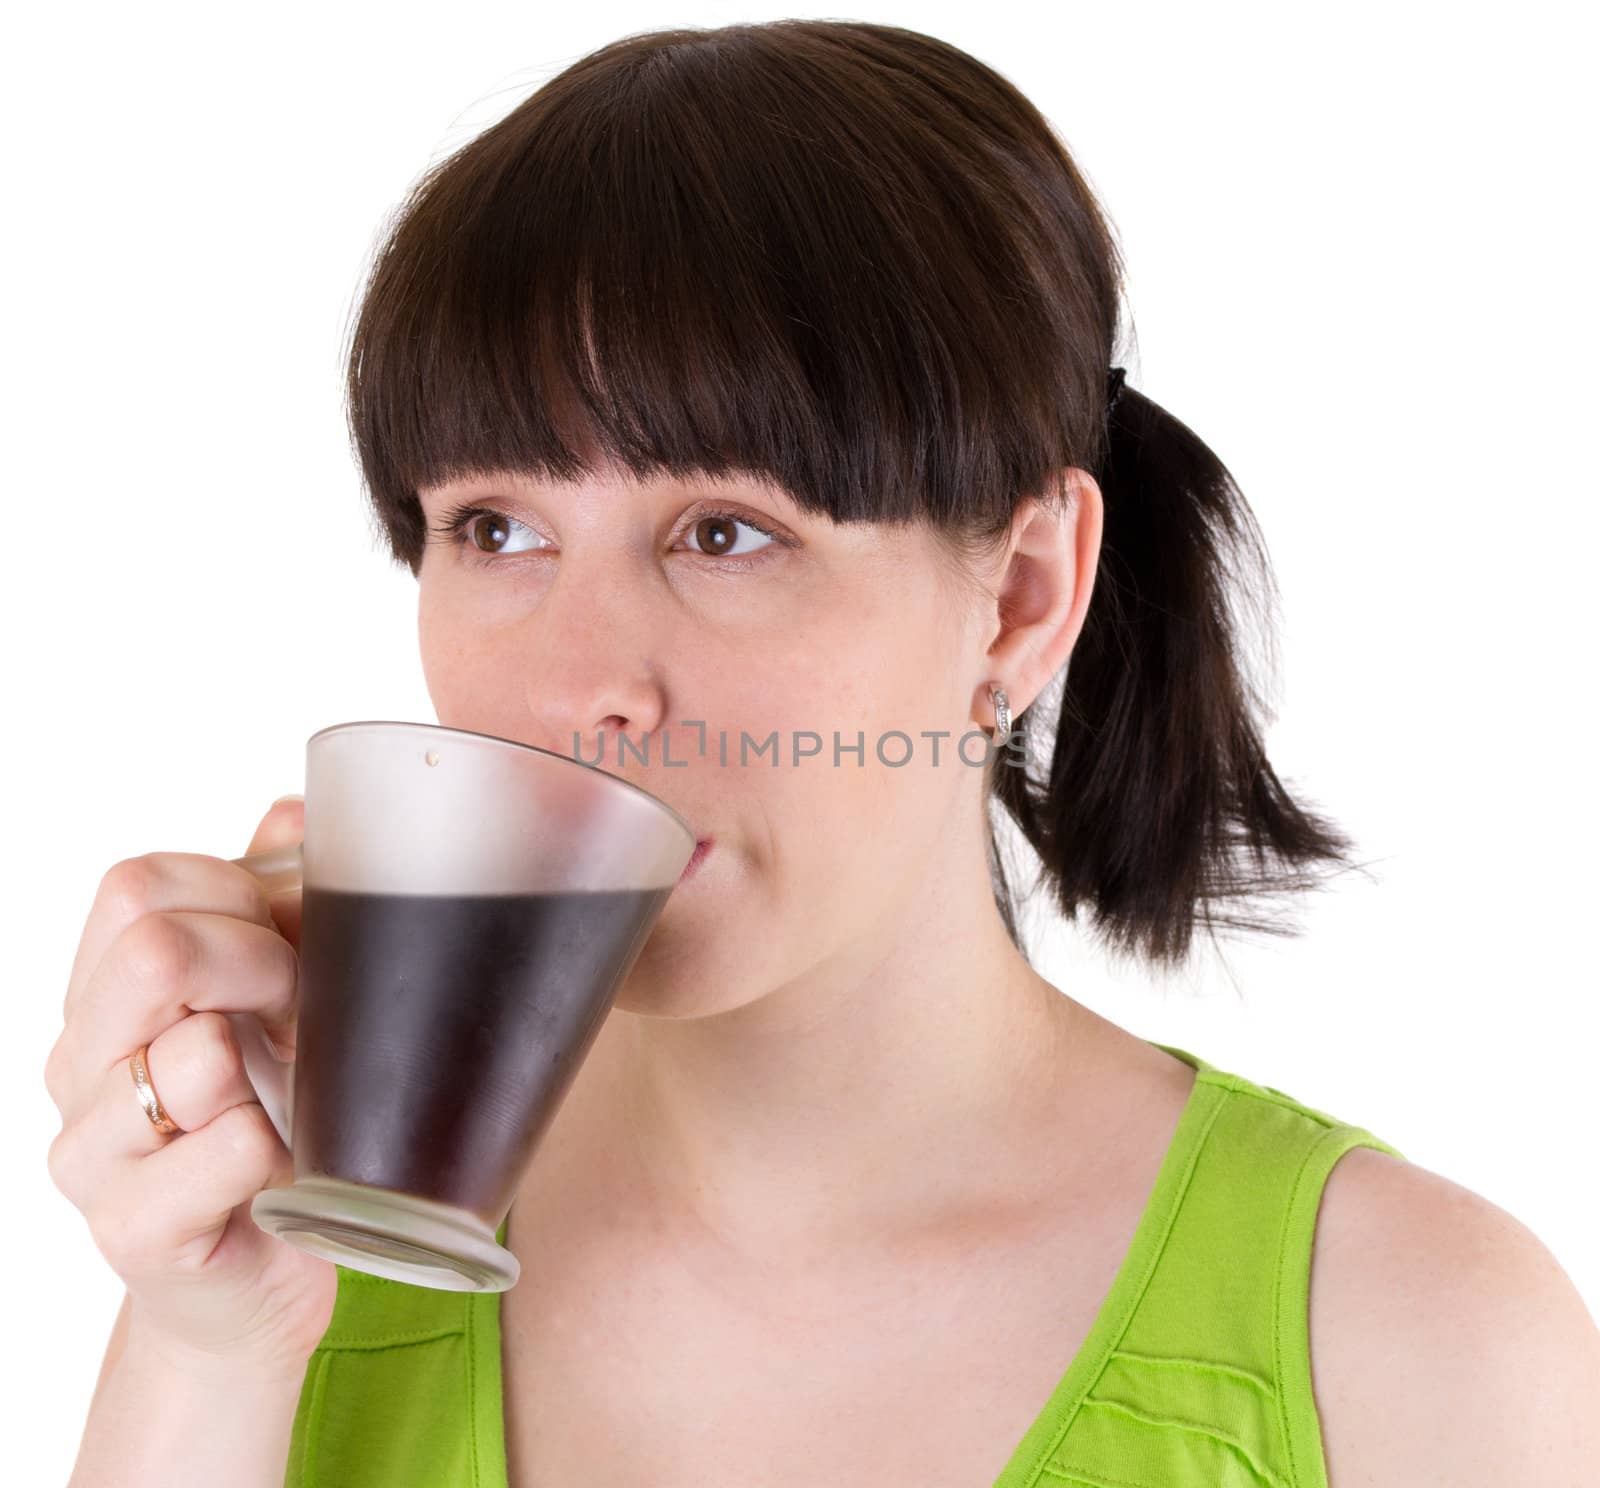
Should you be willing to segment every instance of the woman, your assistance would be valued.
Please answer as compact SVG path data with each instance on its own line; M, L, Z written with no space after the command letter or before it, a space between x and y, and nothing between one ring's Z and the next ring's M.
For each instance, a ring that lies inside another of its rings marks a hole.
M361 304L348 370L354 446L392 554L418 578L421 657L440 722L596 759L661 795L698 826L703 847L628 977L502 1228L523 1280L503 1296L415 1289L331 1266L256 1231L246 1206L289 1162L248 1087L222 1009L250 1008L292 1046L297 918L225 860L157 853L112 868L87 922L47 1083L64 1114L51 1169L127 1285L73 1483L548 1485L584 1482L981 1485L1575 1483L1599 1455L1600 1339L1563 1271L1524 1226L1362 1128L1106 1021L1033 972L988 814L992 795L1038 855L1053 903L1157 971L1183 963L1197 927L1282 931L1263 904L1352 866L1346 837L1286 791L1266 759L1233 612L1272 593L1250 512L1217 457L1116 365L1121 263L1102 211L1040 114L994 71L927 35L866 23L785 21L629 37L582 59L423 178L390 230ZM299 805L271 809L248 850L297 838Z

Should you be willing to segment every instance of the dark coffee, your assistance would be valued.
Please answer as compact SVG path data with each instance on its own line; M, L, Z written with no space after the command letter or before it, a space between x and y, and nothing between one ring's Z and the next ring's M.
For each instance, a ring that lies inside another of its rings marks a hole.
M299 1176L331 1176L461 1206L493 1223L506 1208L539 1140L555 1113L671 889L466 896L390 895L307 888L303 892L300 1001L293 1106L293 1147Z

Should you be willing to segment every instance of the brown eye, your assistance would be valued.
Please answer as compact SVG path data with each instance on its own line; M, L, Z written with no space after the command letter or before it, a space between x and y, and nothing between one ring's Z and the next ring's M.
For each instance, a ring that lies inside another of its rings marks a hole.
M524 524L491 509L463 507L449 514L441 526L436 529L442 536L463 547L468 545L481 554L492 556L511 555L540 551L544 545L535 533ZM506 540L518 528L536 540L530 545L505 547Z
M695 529L697 539L701 544L701 551L720 555L736 543L734 528L738 525L727 517L714 516L700 520Z
M484 552L495 553L500 551L499 543L503 543L509 534L505 521L495 514L483 513L473 521L468 534L473 546ZM487 539L483 536L487 531L499 534L497 539Z
M691 530L697 551L710 556L722 556L731 554L742 557L758 552L775 541L775 537L749 521L739 519L725 513L714 513L701 518ZM758 539L754 547L748 546L735 553L741 527Z

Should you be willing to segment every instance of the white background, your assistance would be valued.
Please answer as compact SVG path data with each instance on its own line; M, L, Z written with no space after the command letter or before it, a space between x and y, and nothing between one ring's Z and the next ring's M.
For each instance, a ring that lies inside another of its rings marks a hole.
M1111 1018L1374 1130L1419 1163L1492 1199L1540 1235L1600 1313L1600 1221L1594 1203L1596 1033L1592 576L1600 537L1593 458L1593 118L1581 117L1577 8L1440 5L959 5L921 3L844 14L934 32L999 68L1037 102L1100 192L1127 250L1139 348L1129 378L1188 423L1231 465L1264 528L1282 589L1281 714L1268 739L1279 772L1353 830L1376 872L1305 903L1302 939L1229 952L1236 988L1211 960L1173 987L1110 971L1075 933L1048 927L1044 973ZM237 856L272 798L300 786L306 735L345 718L433 718L415 653L414 580L386 560L362 506L339 407L342 334L376 232L417 174L590 48L630 31L807 13L797 7L442 5L32 7L12 28L5 88L8 564L10 1006L5 1270L11 1357L34 1384L8 1477L29 1484L65 1481L121 1287L45 1170L59 1118L41 1083L77 939L101 874L119 858L161 848Z

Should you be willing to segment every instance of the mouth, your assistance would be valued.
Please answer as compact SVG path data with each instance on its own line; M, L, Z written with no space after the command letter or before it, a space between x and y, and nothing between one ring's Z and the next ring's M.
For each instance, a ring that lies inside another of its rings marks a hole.
M712 848L714 838L703 838L698 840L695 849L680 875L679 884L686 882L698 869Z

